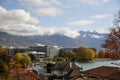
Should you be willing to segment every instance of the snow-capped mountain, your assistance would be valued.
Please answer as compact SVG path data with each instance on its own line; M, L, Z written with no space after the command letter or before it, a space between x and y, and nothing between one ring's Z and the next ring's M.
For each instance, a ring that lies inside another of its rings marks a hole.
M79 34L81 35L76 38L72 38L61 35L56 35L58 34L54 35L46 36L47 35L41 36L23 36L25 37L21 36L14 36L4 32L0 32L0 45L13 46L21 46L21 45L25 46L40 44L47 45L45 44L57 45L57 46L70 48L71 47L78 47L82 46L96 48L98 50L102 49L101 48L101 46L100 46L103 42L103 41L105 38L106 34L103 34L95 32L83 31L78 32L81 33Z
M77 39L78 45L79 45L83 46L97 48L95 49L99 50L101 49L101 45L103 42L107 34L95 32L91 32L87 31L86 32L82 31L80 31L80 35L81 36L77 37L76 41Z

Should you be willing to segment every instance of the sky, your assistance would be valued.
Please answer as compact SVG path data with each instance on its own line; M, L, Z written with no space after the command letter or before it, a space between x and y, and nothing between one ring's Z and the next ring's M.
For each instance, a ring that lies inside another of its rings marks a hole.
M114 16L120 9L120 5L119 7L120 0L0 0L0 31L6 32L15 35L25 36L42 35L51 35L56 34L63 35L68 37L75 38L80 35L79 31L91 31L91 32L95 31L101 33L106 33L108 32L110 27L112 27L114 18Z

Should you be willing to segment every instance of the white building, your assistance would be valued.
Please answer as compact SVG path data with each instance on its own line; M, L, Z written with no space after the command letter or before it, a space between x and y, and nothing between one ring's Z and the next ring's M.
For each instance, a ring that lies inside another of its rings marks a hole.
M51 45L47 45L47 56L53 58L53 57L58 55L59 53L60 47Z

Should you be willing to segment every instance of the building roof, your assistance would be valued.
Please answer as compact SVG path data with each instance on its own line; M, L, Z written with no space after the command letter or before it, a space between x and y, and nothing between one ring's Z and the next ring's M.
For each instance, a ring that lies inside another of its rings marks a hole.
M82 77L81 73L79 69L74 69L70 71L64 76L71 78L76 77L80 77L78 78Z
M115 67L114 67L103 66L99 67L92 69L84 71L83 73L89 75L98 76L103 77L108 79L119 80L120 80L120 72L119 68Z
M67 70L79 68L76 64L72 62L60 61L59 62L58 61L52 69L65 70Z
M59 77L63 77L67 80L71 80L70 79L74 80L74 77L76 79L82 77L81 74L80 70L78 69L80 69L74 62L66 61L68 62L64 61L59 61L59 63L58 61L52 69L53 70L67 70L67 73L62 76Z

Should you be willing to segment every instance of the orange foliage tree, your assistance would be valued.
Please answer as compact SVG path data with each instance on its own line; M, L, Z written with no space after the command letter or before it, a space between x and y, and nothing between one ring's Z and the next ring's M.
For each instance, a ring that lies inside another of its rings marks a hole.
M63 54L63 57L68 59L69 60L74 60L76 58L76 54L73 52L67 52Z
M108 52L109 53L111 58L120 58L120 10L116 16L115 15L114 25L113 26L110 30L110 32L107 37L105 41L102 45L103 49L104 47L107 53ZM116 57L113 57L114 55ZM113 56L111 56L112 54Z

